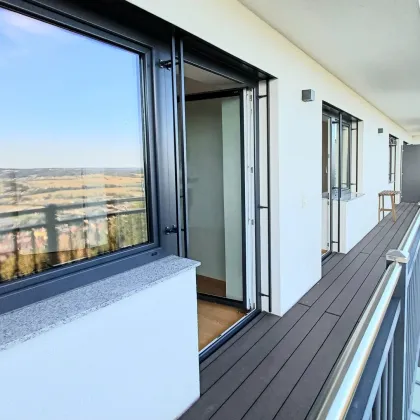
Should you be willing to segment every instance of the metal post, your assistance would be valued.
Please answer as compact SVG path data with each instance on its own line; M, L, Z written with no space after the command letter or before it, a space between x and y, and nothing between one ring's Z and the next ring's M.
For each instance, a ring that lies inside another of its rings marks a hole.
M177 35L174 31L171 42L171 60L170 67L172 75L172 88L173 110L174 137L175 143L175 180L177 191L176 197L178 234L177 237L178 255L185 256L182 247L181 229L182 227L181 201L180 192L181 189L180 184L180 169L179 136L178 113L178 103L177 80L177 74L176 70L177 62L177 50L176 39ZM185 200L184 205L185 207Z
M179 80L180 88L179 94L180 106L180 118L179 122L181 149L180 161L182 166L181 177L182 175L183 199L183 226L184 230L183 233L184 255L187 259L189 256L189 223L188 206L189 202L188 197L187 171L188 172L187 157L186 118L185 91L184 58L184 46L182 38L179 38L178 43Z
M386 255L387 265L397 262L403 265L399 280L394 292L394 297L400 299L401 305L401 310L395 331L394 336L393 363L393 381L392 390L393 388L392 414L394 419L398 419L405 420L405 414L406 410L405 406L406 396L406 362L407 340L406 323L407 313L406 290L407 264L409 260L409 256L408 252L397 250L390 250Z
M269 80L266 80L266 91L267 99L266 104L267 110L266 108L267 117L266 121L267 125L267 146L266 150L267 154L267 187L268 223L268 276L269 312L273 311L272 310L272 291L271 274L272 270L271 257L272 259L271 250L271 166L270 161L271 157L270 144L270 128L271 124L270 119L270 87Z
M374 402L373 409L373 416L374 420L381 420L381 399L382 395L381 383L379 383L379 385L376 397Z
M49 261L51 266L54 266L58 264L58 240L56 228L57 222L56 218L57 216L57 206L52 204L47 206L45 211L46 223L47 237L48 249Z
M338 228L338 233L337 240L338 242L337 247L337 251L340 252L341 218L341 204L342 182L342 137L343 121L342 114L340 111L339 118L339 126L338 133L339 137L338 152L338 205L338 214L337 212L338 222L337 226Z
M393 369L394 367L394 337L393 339L389 350L388 361L388 415L387 420L393 420L393 403L394 395L393 397L394 377Z
M388 357L382 374L381 383L382 392L381 407L382 419L386 420L388 416Z
M359 132L359 121L356 121L356 193L359 192L359 184L358 186L359 179L358 181L359 175Z

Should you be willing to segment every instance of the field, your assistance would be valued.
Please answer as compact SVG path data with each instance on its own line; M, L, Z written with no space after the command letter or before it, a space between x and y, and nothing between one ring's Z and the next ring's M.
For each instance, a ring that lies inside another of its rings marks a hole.
M50 267L101 254L148 241L144 172L140 169L130 168L98 168L88 169L72 168L66 169L43 168L39 169L0 169L0 281L6 281L20 276L42 271Z

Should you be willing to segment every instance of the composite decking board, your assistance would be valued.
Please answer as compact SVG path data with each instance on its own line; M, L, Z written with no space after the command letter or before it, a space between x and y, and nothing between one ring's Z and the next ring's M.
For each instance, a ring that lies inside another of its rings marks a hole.
M213 419L230 419L231 412L240 406L249 408L252 404L259 396L289 358L296 350L319 321L323 314L323 310L319 316L307 316L312 307L279 342L273 347L269 351L266 356L257 367L235 391L216 414ZM275 340L273 336L271 341Z
M398 217L396 223L389 214L346 255L336 254L324 264L326 273L315 288L315 293L307 294L311 299L302 304L298 303L259 338L257 332L264 315L241 335L233 337L234 342L220 349L219 353L215 353L202 369L201 377L206 379L208 389L197 403L184 415L181 419L223 419L230 420L241 419L305 419L317 398L326 386L326 382L386 268L385 251L398 246L417 212L417 206L403 203L397 207ZM254 339L244 338L252 332ZM215 373L209 374L214 367Z
M391 242L395 236L396 232L390 230L386 236L384 238L384 246L381 244L374 250L372 252L354 276L354 277L345 287L328 309L328 312L338 315L342 314L362 284L383 254L381 251L383 248L390 249ZM399 225L395 224L392 229L397 228L396 233L400 232L399 228L405 225L409 226L414 216L413 212L411 211L405 220ZM379 252L375 251L379 248Z
M381 232L384 227L394 224L393 220L390 214L385 217L387 218L382 219L381 222L376 225L357 243L353 249L357 251L363 251L364 248ZM397 217L404 213L408 206L406 203L397 206L396 213Z
M303 375L276 417L276 419L304 419L309 412L318 395L325 383L330 373L347 342L371 296L376 287L381 276L384 270L385 260L382 256L344 312L317 354Z
M348 266L365 247L374 241L375 244L379 243L374 239L383 231L382 238L394 224L392 218L387 218L383 225L378 228L378 225L368 233L336 266L315 285L303 296L299 302L308 306L312 306L316 301L328 288L340 274L346 270ZM408 205L404 204L397 207L397 210L399 218L408 209Z
M385 217L382 219L380 221L377 225L378 226L380 226L384 224L391 219L392 219L392 215L389 211L389 213L387 213ZM401 202L401 203L397 205L397 213L399 209L403 209L408 205L411 203L405 203Z
M251 403L256 400L277 373L301 344L323 316L333 300L351 278L368 256L364 254L356 257L347 270L340 275L336 281L304 315L270 353L258 367L247 379L230 398L215 416L214 419L230 418L230 408L239 406L244 407L247 403Z
M252 420L257 418L263 420L272 420L278 411L309 364L315 356L317 352L330 333L339 318L329 314L324 314L298 348L291 356L246 414L243 419ZM232 415L226 418L234 419L239 417L235 413L235 407L233 407ZM243 411L241 406L241 412Z
M391 242L389 244L389 249L397 249L405 235L406 232L411 224L411 223L419 210L419 208L417 205L413 205L413 208L409 217L404 222L399 230L395 235ZM383 256L387 253L388 249L383 252Z
M322 276L324 276L334 268L345 256L345 254L337 253L335 253L331 258L322 265Z
M400 227L400 224L398 224L401 220L401 219L405 219L409 213L412 207L410 205L406 205L402 213L399 214L396 222L394 223L392 219L388 222L374 238L374 239L367 244L363 249L363 252L369 253L373 252L376 247L381 243L383 239L387 234L397 223Z
M313 293L302 299L302 303L311 306L315 305L318 300L322 298L325 293L344 275L348 277L349 273L348 271L351 267L351 272L354 272L354 267L355 261L363 262L368 256L367 254L355 253L351 255L349 253L332 271L322 278L320 282L311 289Z
M263 312L258 315L244 327L239 331L229 340L213 353L202 362L200 364L200 371L203 371L210 365L223 353L228 349L240 338L263 319L268 313Z
M227 350L214 361L210 369L207 369L202 372L201 377L200 386L201 394L203 394L223 376L225 372L229 370L238 360L252 348L254 344L260 340L281 318L277 316L268 314L246 334L244 335L238 340Z
M395 224L392 218L388 218L383 225L377 226L370 232L353 248L355 251L362 252L370 254L382 240L388 232ZM410 210L410 208L407 204L403 206L397 206L397 221L404 217L404 220L406 216ZM371 232L375 232L374 236Z
M314 285L301 299L299 303L309 306L312 306L341 274L342 274L353 261L359 253L354 252L348 254L327 274L321 278L319 282Z
M411 221L415 215L416 211L411 207L396 221L383 238L371 252L372 255L376 255L380 256L389 249L390 244L395 235L396 235L402 226L405 221L408 221L407 229L411 222Z
M189 409L181 418L184 420L203 420L210 419L213 415L258 366L278 343L286 335L308 310L305 306L297 304L281 318L281 322L276 323L274 327L270 330L270 334L265 335L244 355Z
M370 273L376 264L380 257L373 255L369 255L365 262L361 265L359 269L332 303L328 309L327 312L334 314L340 317L344 311L347 307L363 283Z

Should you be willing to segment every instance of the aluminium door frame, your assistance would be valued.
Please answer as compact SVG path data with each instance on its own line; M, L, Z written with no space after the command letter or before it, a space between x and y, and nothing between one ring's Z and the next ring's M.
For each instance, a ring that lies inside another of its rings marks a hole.
M332 139L333 127L333 120L335 117L323 111L321 115L327 117L328 127L328 190L329 222L328 231L329 229L329 248L327 252L321 256L321 260L324 260L332 254L333 240L333 235L334 231L333 224L334 219L333 214L332 192L333 188L333 143Z
M338 124L338 167L336 168L338 173L337 186L337 241L334 240L333 231L333 206L332 199L330 200L331 234L331 244L330 248L331 252L340 252L341 228L341 210L342 188L342 169L343 135L343 126L348 126L349 132L349 139L351 144L352 138L352 122L359 123L358 119L345 112L334 107L324 101L323 106L322 114L330 119L331 147L330 146L331 162L332 166L334 160L332 140L332 128L333 124ZM349 145L348 182L349 188L351 193L351 145ZM358 128L357 126L356 141L356 156L358 161L358 149L359 147ZM331 185L330 196L332 197L331 192L334 184L333 179L332 167L331 165L330 172L331 170L330 179ZM333 248L333 243L337 246L335 251ZM358 167L356 167L356 175L358 172ZM328 252L322 259L330 254Z
M184 193L183 202L189 201L186 192L187 179L186 152L186 129L185 104L186 100L191 100L194 95L185 96L184 73L184 63L191 64L203 70L228 78L238 84L231 92L242 92L248 89L253 89L253 99L258 86L258 81L250 79L231 68L226 68L222 65L190 52L185 45L182 34L174 33L172 62L171 68L176 82L176 65L179 66L180 86L179 96L175 82L174 88L174 100L178 102L178 96L181 105L180 115L175 115L181 123L181 134L175 137L182 142L181 149L182 159L184 166L182 172L182 185ZM247 306L260 307L260 301L259 296L256 292L255 301L248 305L249 299L247 262L249 256L246 251L247 228L246 223L246 205L244 167L244 96L240 93L241 152L242 214L242 249L243 297L241 301L210 295L197 294L201 298L219 303L226 303L241 307L245 309L253 309ZM177 195L178 201L177 206L179 234L182 226L181 217L184 221L184 237L188 235L188 212L185 205L182 216L179 194L181 187L179 183L179 176L177 176ZM256 123L256 113L253 111L253 128L254 148L258 148L258 137L255 131ZM259 252L254 243L253 259L256 259ZM226 97L229 90L220 90L222 97ZM181 158L178 158L177 172L179 174ZM255 151L254 154L254 174L258 167L255 161ZM216 92L209 92L209 97L215 98ZM205 94L201 94L197 99L205 99ZM189 255L188 247L185 251L185 257ZM256 198L254 194L254 205L256 209ZM180 245L179 254L182 254L182 246ZM254 230L258 228L254 221ZM184 238L184 244L189 244ZM181 244L181 239L177 242ZM253 266L255 272L255 262Z

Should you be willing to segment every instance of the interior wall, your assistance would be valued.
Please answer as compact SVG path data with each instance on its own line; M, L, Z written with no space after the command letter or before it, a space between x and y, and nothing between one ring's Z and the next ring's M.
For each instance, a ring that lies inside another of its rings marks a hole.
M197 268L197 273L212 278L225 281L226 276L225 269L225 233L223 180L223 150L222 127L222 113L221 100L211 100L186 101L186 110L187 154L187 181L189 209L190 258L201 262L201 266Z
M242 243L242 198L241 189L242 185L241 168L242 157L241 152L240 97L226 98L222 100L222 126L223 148L223 183L224 205L225 239L226 285L226 294L228 298L242 300L243 296Z
M226 297L241 301L243 297L242 242L242 214L241 143L240 104L239 97L192 101L186 102L187 153L188 174L187 172L189 214L190 257L201 262L201 266L197 270L198 274L226 282Z
M271 271L273 312L282 315L321 278L321 263L319 248L321 241L322 181L319 169L322 163L322 101L326 101L362 120L363 136L362 165L362 191L365 195L363 210L354 205L354 211L358 212L352 227L355 237L361 239L377 222L378 192L388 188L388 133L391 132L402 141L411 141L411 136L369 103L326 70L236 0L202 0L199 8L194 0L162 0L158 2L150 0L129 0L133 3L276 77L270 84L270 106L271 224ZM309 88L315 90L315 102L301 102L301 90ZM217 29L222 27L229 27L229 34ZM385 135L378 134L378 128L384 128Z

